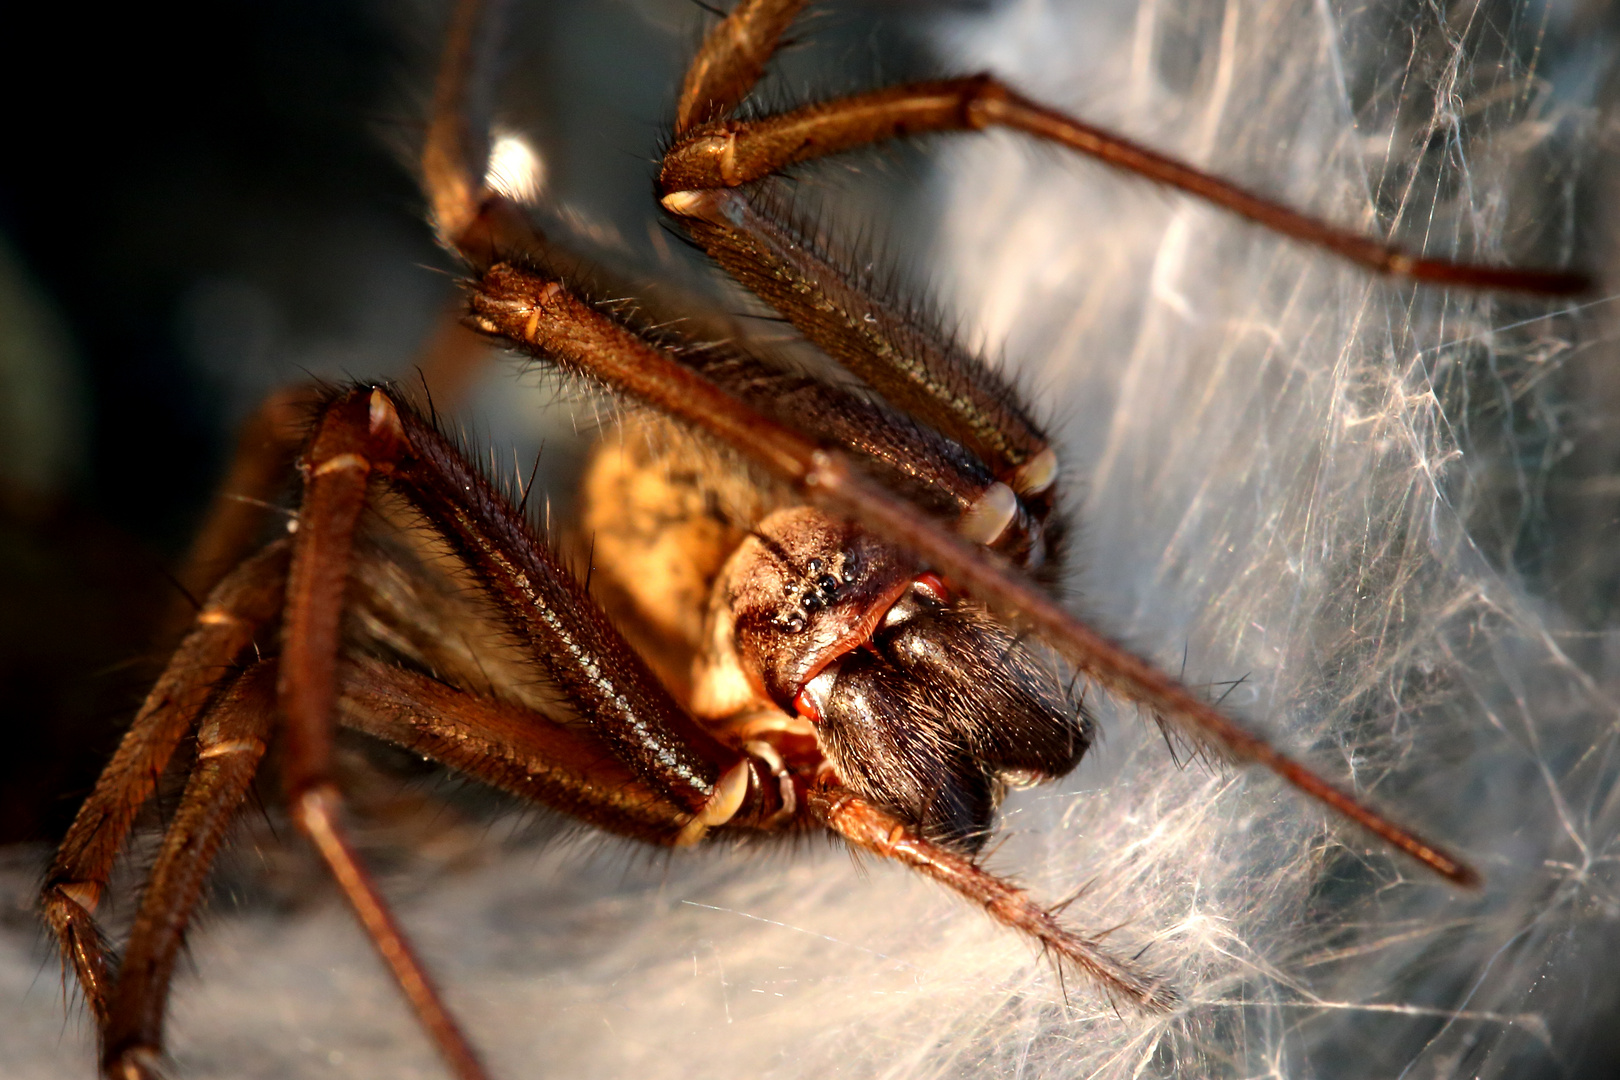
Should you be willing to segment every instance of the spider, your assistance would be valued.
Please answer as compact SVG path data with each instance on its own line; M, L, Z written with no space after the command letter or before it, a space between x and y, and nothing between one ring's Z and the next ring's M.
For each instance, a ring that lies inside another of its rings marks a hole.
M736 346L686 342L576 291L529 241L520 209L483 183L477 5L465 5L448 48L422 170L441 240L469 264L470 321L477 329L648 404L701 432L708 474L678 489L704 507L675 526L716 533L690 573L713 595L692 628L651 635L660 614L635 572L607 584L651 656L640 661L513 508L395 388L358 387L322 395L299 464L306 483L295 532L248 557L218 585L62 848L46 886L45 909L99 1019L108 1075L139 1075L156 1067L168 974L209 860L262 757L277 712L285 716L283 777L295 818L321 851L445 1058L461 1076L483 1073L346 840L328 762L334 718L621 835L682 847L731 831L775 832L820 827L944 882L1093 978L1106 992L1150 1010L1174 1007L1174 991L1146 965L1118 957L976 862L1004 788L1066 774L1089 744L1091 725L1019 630L1031 631L1096 684L1130 699L1214 750L1263 764L1455 882L1475 879L1467 865L1373 812L1235 725L1195 693L1087 629L1038 583L1059 557L1055 454L1024 405L960 347L849 283L779 207L750 200L748 185L804 157L911 131L973 129L997 122L1120 161L1296 236L1387 270L1440 281L1557 293L1579 288L1578 278L1411 259L1313 222L1051 113L988 77L943 81L756 123L729 120L801 4L745 2L714 30L691 68L660 182L662 201L700 246L878 394L870 398L778 368ZM113 983L89 918L132 815L193 723L198 759ZM499 655L468 661L430 623L433 616L487 623L531 650L566 700L538 704L479 690ZM428 583L415 592L367 574L439 560L462 563L484 592L469 614ZM683 437L661 434L628 480L600 464L600 485L666 482L679 471L658 456ZM362 511L439 539L395 552ZM342 634L368 634L374 650L353 653L338 644ZM737 472L750 474L742 495L725 490ZM246 662L256 640L269 658Z

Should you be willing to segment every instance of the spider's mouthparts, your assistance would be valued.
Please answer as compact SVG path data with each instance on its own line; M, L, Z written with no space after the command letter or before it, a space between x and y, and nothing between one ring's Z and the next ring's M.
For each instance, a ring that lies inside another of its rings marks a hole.
M836 682L841 665L836 661L825 666L820 673L806 683L795 696L793 702L796 713L813 724L821 723L824 713L824 708Z
M988 834L1002 791L1071 772L1092 739L1090 719L1072 707L1054 673L1023 647L1010 630L977 606L954 599L936 574L916 574L874 622L870 637L819 670L794 694L793 709L813 724L818 744L844 786L916 824L931 840L962 851L974 850Z
M842 666L841 657L862 647L880 656L873 639L880 634L887 634L927 611L936 610L950 602L951 596L942 579L932 572L925 572L914 579L907 588L894 599L874 625L870 619L866 620L872 632L859 640L846 640L838 657L825 662L816 674L801 686L793 699L793 706L798 715L814 724L820 722Z

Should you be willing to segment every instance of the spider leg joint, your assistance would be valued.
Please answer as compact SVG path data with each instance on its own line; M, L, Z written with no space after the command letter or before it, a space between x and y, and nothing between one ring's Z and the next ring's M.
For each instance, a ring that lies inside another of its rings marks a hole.
M676 841L676 846L689 846L701 840L710 828L729 822L742 806L749 787L750 767L748 760L744 758L731 767L716 784L715 791L703 808L683 827Z
M386 437L396 443L404 442L405 437L403 427L397 411L392 402L381 388L373 388L368 401L368 426L371 435L375 437Z
M1005 86L989 73L982 73L972 80L975 84L963 103L963 120L966 125L975 130L984 130L998 121L1000 112L994 107L1008 101L1012 96Z
M667 211L679 217L704 221L713 225L727 226L736 224L737 212L732 205L740 202L740 196L725 190L704 189L700 190L677 190L663 197L661 203Z
M364 472L369 472L372 464L364 457L358 454L350 453L340 453L320 462L313 471L313 475L317 477L344 470L354 470Z
M1020 495L1033 496L1042 494L1050 488L1056 479L1059 465L1056 453L1049 446L1031 457L1016 469L1013 479L1013 485Z
M987 487L979 497L962 515L958 525L958 533L965 539L985 545L993 545L1002 535L1014 519L1019 507L1018 499L1013 490L1004 483L996 482Z
M54 889L57 894L67 901L72 903L88 914L93 914L99 904L101 889L93 882L72 881L55 884Z

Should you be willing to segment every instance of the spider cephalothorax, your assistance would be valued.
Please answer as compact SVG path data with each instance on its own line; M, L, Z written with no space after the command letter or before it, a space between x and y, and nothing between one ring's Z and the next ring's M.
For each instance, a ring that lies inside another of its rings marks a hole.
M953 597L939 577L923 570L902 551L853 525L805 507L777 512L762 522L729 560L715 592L708 640L719 648L734 647L742 670L766 700L810 723L831 770L846 787L920 825L929 838L969 852L983 846L1004 786L1062 776L1073 769L1090 742L1090 721L1068 700L1050 665L1041 665L1007 627L978 605ZM703 670L727 670L728 662L705 663Z

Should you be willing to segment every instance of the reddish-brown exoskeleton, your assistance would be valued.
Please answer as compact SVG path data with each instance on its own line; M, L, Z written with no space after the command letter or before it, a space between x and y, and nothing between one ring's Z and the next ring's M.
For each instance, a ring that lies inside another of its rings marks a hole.
M624 317L553 273L519 206L484 184L488 126L478 106L492 19L479 3L462 4L449 39L422 165L438 236L467 266L468 324L485 335L661 412L621 454L600 454L587 478L587 518L602 569L590 592L560 562L526 517L391 387L362 386L314 394L297 459L303 493L294 528L224 573L66 838L45 882L44 911L98 1021L106 1075L132 1078L156 1072L170 975L209 865L275 734L289 811L319 852L455 1073L484 1073L348 841L331 764L334 725L353 727L620 836L676 847L734 834L820 829L931 876L1082 971L1116 999L1156 1011L1175 1007L1175 991L1144 965L1117 957L976 860L1004 789L1069 773L1090 744L1090 722L1065 691L1052 654L1216 752L1262 765L1452 881L1475 881L1468 865L1378 814L1233 723L1199 695L1090 629L1046 590L1061 544L1057 457L1031 413L980 359L912 312L867 291L751 185L796 163L909 134L1005 126L1133 170L1379 271L1446 283L1557 293L1580 287L1575 275L1492 269L1414 258L1316 222L1027 100L989 75L901 86L752 120L734 117L804 0L744 0L710 35L689 70L659 180L662 204L704 251L870 390L864 395L777 367L735 343L697 344ZM183 739L195 734L196 756L114 979L92 917L129 828ZM201 546L205 563L243 546L241 523L223 516ZM273 475L274 449L243 464L244 474ZM667 508L651 525L627 509L638 500ZM542 673L544 693L500 673Z

